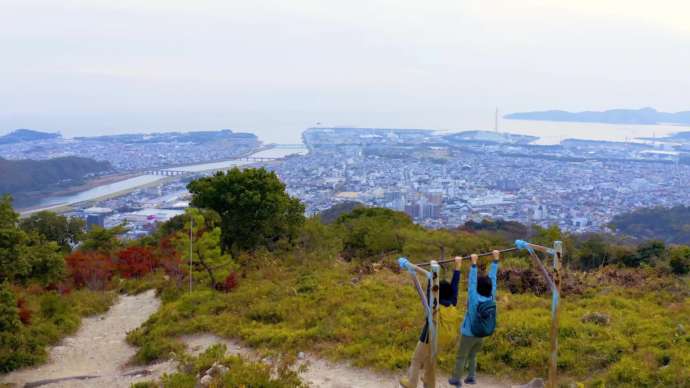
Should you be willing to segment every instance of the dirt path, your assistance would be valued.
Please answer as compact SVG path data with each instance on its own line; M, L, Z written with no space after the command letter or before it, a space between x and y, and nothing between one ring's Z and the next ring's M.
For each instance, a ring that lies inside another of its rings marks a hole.
M18 388L24 386L69 387L129 387L133 381L146 380L141 372L143 368L126 368L126 363L135 353L135 348L126 343L125 339L128 332L138 327L160 307L160 302L156 297L153 290L132 296L121 296L107 313L83 319L81 327L73 336L67 337L57 346L50 349L49 362L38 367L18 370L0 378L0 382L17 384ZM155 374L161 374L166 370L172 370L168 363L145 368ZM48 385L42 382L57 381ZM79 379L71 379L80 376L85 378Z
M353 367L345 363L333 363L306 353L302 362L308 365L308 369L300 375L304 381L315 387L332 388L383 388L388 387L395 388L399 387L398 380L403 374L379 373L364 369ZM226 339L210 334L198 334L200 335L186 336L181 338L192 354L198 354L210 346L217 343L225 344L229 354L239 355L249 359L258 360L256 353L235 341ZM510 387L510 384L497 381L485 376L478 377L479 383L472 387L481 388L499 388ZM447 388L452 387L447 384L448 376L442 375L437 378L437 388ZM423 386L420 381L419 387Z
M81 327L75 335L66 338L57 346L51 348L49 362L41 366L16 371L0 378L0 383L10 383L20 387L100 387L128 388L134 382L157 379L165 373L172 373L175 369L174 363L169 361L143 367L127 367L127 362L135 353L135 349L125 342L126 334L139 326L161 306L153 290L134 296L122 296L106 314L83 319ZM308 364L308 369L301 375L304 381L315 387L334 388L369 388L398 387L399 374L377 373L364 369L352 367L345 363L332 363L306 353L301 362ZM259 359L255 352L237 342L208 334L181 337L191 353L197 354L215 343L224 343L230 353L254 360ZM510 385L481 377L476 388L498 388ZM447 376L440 376L438 388L447 388Z

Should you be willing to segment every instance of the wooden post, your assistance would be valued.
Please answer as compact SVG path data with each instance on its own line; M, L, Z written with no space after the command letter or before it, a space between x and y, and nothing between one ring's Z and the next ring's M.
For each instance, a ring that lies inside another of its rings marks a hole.
M551 342L549 363L548 388L556 388L558 384L557 369L558 347L558 337L560 305L561 279L561 260L563 253L562 241L554 241L553 264L553 278L552 301L552 318L550 334L550 342Z
M425 387L436 387L436 358L438 347L439 314L440 306L439 300L440 292L440 265L435 261L430 261L430 267L432 274L432 286L431 290L434 296L435 306L431 306L432 310L432 324L434 328L432 331L430 327L428 331L430 348L429 355L430 358L428 367L431 371L429 375L427 375L430 381L425 381L424 383ZM433 338L431 336L433 331Z
M523 249L527 249L534 264L540 271L552 294L552 307L551 312L552 318L550 332L550 350L548 368L548 375L547 388L556 388L558 385L557 369L558 351L558 337L561 283L561 261L563 254L563 247L561 241L555 241L553 249L534 244L522 242ZM545 265L538 256L535 251L541 251L546 257L553 256L553 274L548 271Z

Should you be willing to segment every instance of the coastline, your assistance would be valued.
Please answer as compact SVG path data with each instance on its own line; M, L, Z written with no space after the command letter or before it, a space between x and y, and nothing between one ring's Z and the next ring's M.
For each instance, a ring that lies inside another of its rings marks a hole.
M160 176L160 178L152 181L138 184L119 190L114 191L110 193L95 196L85 200L68 203L69 199L64 203L58 203L51 205L36 205L19 210L21 217L25 217L37 212L46 210L61 213L67 212L79 207L84 207L85 204L93 203L126 195L134 191L144 188L152 187L172 181L181 178L178 176ZM145 176L144 171L138 172L129 172L125 174L115 174L91 180L88 183L65 190L48 194L49 197L66 197L79 194L98 187L113 184L127 180ZM233 158L186 165L161 168L156 170L163 170L191 166L196 166L234 161L242 158L249 157L258 153L274 149L275 145L264 145L252 151ZM245 166L255 166L263 163L251 162L237 164ZM190 173L201 173L218 169L216 168L211 168L207 170L190 171ZM266 164L271 164L277 161L262 162ZM278 158L282 160L286 155Z

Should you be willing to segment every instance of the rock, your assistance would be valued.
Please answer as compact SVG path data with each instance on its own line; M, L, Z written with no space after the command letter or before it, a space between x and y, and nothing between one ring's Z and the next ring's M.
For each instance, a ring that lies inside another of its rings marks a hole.
M610 318L607 314L595 312L587 314L581 318L582 322L588 322L603 326L607 326L610 322Z
M213 381L213 377L207 374L202 377L199 382L201 387L206 387L210 386L211 382Z
M685 328L683 324L678 324L676 330L679 335L684 335L686 332Z
M297 357L299 360L303 360L307 357L306 356L304 352L299 352L297 356Z
M225 375L229 370L227 367L217 362L216 362L212 365L211 369L210 367L206 373L206 374L214 377L221 376Z
M512 388L544 388L545 386L544 380L540 378L535 378L528 383L523 385L513 385Z

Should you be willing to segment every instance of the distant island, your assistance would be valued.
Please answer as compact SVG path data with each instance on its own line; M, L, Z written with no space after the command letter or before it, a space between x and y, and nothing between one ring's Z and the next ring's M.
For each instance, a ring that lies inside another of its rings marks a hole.
M594 111L572 112L557 110L512 113L503 116L505 119L518 120L551 121L564 122L605 123L610 124L639 124L643 125L670 124L690 125L690 111L686 111L674 113L660 112L652 108L647 107L640 109L616 109L604 111Z

